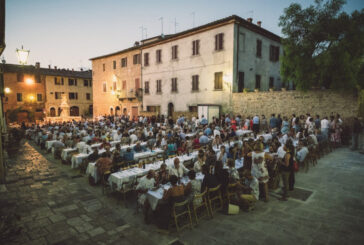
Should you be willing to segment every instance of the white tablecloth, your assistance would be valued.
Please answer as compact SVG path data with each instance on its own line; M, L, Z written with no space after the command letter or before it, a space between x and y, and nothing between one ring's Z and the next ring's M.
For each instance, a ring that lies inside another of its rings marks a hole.
M69 154L73 152L77 151L77 148L66 148L62 150L61 157L63 160L67 160Z
M155 210L158 204L158 203L163 197L164 190L168 190L171 186L170 182L166 184L161 186L156 190L149 190L147 193L147 199L150 205L152 210ZM182 178L181 177L181 182L185 185L187 185L190 181L188 177L186 176ZM205 176L201 173L197 173L196 176L196 180L202 181L204 177Z
M53 143L57 141L58 140L48 140L50 141L46 141L45 146L47 151L48 150L49 151L52 147Z
M236 136L240 137L241 136L248 134L251 134L253 132L250 130L237 130L236 132Z
M117 188L117 191L121 189L123 183L136 180L136 177L145 175L150 170L158 170L163 162L164 161L157 161L157 162L145 165L145 169L141 168L135 168L119 171L121 172L114 173L110 175L109 180L110 185L115 184ZM188 155L178 156L179 159L182 164L184 161L193 160L197 158L197 156L198 152L194 152L187 156ZM174 158L170 158L165 160L165 162L168 168L174 164Z
M86 168L86 173L87 175L91 175L94 179L96 184L98 182L99 178L97 171L96 162L92 162L94 163L89 163L87 169Z

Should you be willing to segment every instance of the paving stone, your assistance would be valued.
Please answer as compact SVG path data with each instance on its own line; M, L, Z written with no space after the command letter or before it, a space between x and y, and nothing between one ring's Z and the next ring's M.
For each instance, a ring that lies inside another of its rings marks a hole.
M91 237L94 237L104 233L105 231L102 227L98 227L92 230L89 230L88 233Z
M57 215L53 215L48 217L51 221L52 223L56 223L60 221L65 220L66 218L64 215L60 214L55 214Z

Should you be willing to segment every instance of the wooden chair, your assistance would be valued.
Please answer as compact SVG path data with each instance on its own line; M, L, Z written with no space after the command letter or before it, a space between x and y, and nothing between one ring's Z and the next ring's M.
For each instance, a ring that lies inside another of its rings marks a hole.
M101 180L102 186L102 192L103 196L105 192L108 188L109 189L111 190L111 187L108 181L109 176L110 178L111 172L109 171L105 171L102 176Z
M174 203L172 210L172 217L174 220L177 231L178 232L186 227L190 227L191 230L192 228L192 221L190 207L187 199L185 201L177 203ZM188 221L186 224L180 225L178 221L182 218L187 216L188 220Z
M197 194L194 196L194 200L201 200L201 202L200 204L196 204L196 202L192 201L192 205L194 213L196 224L198 224L199 219L203 218L204 217L210 216L209 208L208 207L206 195L207 195L207 191L206 189L203 193ZM199 217L198 214L203 214L204 212L204 210L206 210L205 214Z
M237 182L235 183L228 184L227 189L226 195L228 203L231 203L231 201L236 194L237 188Z
M220 190L221 185L216 186L218 187L213 188L209 188L207 191L207 199L211 217L213 217L213 215L216 211L224 209L223 208L223 200L222 196L221 189ZM220 205L215 205L218 204Z

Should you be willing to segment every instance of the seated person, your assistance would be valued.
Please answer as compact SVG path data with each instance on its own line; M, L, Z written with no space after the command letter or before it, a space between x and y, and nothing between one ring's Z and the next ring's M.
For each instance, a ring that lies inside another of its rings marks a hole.
M93 150L93 151L87 158L89 162L93 162L97 161L97 160L99 157L99 153L97 148L96 146Z
M230 183L234 183L238 181L240 178L239 174L236 168L235 167L235 161L232 159L228 159L227 163L229 176L229 181Z
M179 178L183 177L183 175L188 173L189 170L182 164L180 164L180 162L179 158L175 158L174 161L174 165L169 168L169 174L170 176L174 175L178 177Z
M121 152L121 148L120 143L117 143L115 146L115 148L113 152L112 157L113 164L116 164L121 162L122 160Z
M205 156L203 150L200 150L198 154L198 158L196 162L195 161L194 166L193 168L195 172L201 172L202 166L205 165Z
M155 187L156 183L155 178L155 174L154 170L149 170L147 175L141 178L140 179L136 189L138 192L138 203L143 207L143 211L144 217L146 223L149 223L149 217L148 212L150 208L149 201L148 203L146 193L150 190Z
M207 165L203 165L202 168L202 173L204 174L204 178L201 185L201 193L203 192L208 188L213 188L218 186L219 184L218 180L216 176L211 174L210 171L209 167Z
M244 179L243 194L239 195L240 206L246 210L249 211L253 210L255 205L256 201L259 200L259 181L253 176L252 176L250 171L249 170L245 170L243 174Z
M190 200L192 200L194 205L197 206L201 204L202 203L202 199L201 198L197 199L193 198L196 197L194 196L201 193L201 182L197 180L196 179L196 172L193 170L192 170L188 172L188 176L190 180L190 182L186 185L185 192L187 194L188 194Z
M127 162L135 161L134 160L134 153L131 149L130 146L128 149L127 147L127 151L123 154L123 159Z
M111 157L108 157L106 153L103 153L100 158L96 161L96 165L98 173L101 177L106 171L110 171L110 170L112 166L112 162L110 158Z
M209 138L205 135L201 133L200 132L199 144L201 145L205 145L209 143Z
M133 151L134 149L134 152L138 153L143 152L143 149L140 142L138 141L134 147Z
M193 139L193 143L191 144L193 144L193 148L196 149L200 148L199 136L197 135L196 134L194 141Z
M160 184L164 184L168 183L169 179L169 171L167 169L167 165L164 163L162 163L160 169L158 173L157 179L157 183Z
M174 175L170 175L170 181L172 186L168 190L164 190L163 197L164 198L162 198L165 203L164 207L159 207L159 211L157 216L159 220L158 224L159 228L168 230L169 224L171 217L172 210L174 203L179 202L181 202L185 200L185 187L182 185L178 185L178 177Z
M223 144L220 148L220 150L217 154L217 161L222 161L223 164L226 164L227 159L227 155L225 146Z
M168 156L173 155L175 155L177 151L177 149L176 145L172 140L168 140L167 149L166 147L167 154Z
M62 151L65 147L65 142L64 144L65 140L63 138L61 141L57 141L52 144L52 146L54 149L54 155L56 159L60 159L61 157L61 153Z
M226 189L229 183L229 174L227 170L223 168L223 165L221 161L217 161L214 170L214 174L216 177L218 181L218 182L221 186L220 188L223 195L226 193Z

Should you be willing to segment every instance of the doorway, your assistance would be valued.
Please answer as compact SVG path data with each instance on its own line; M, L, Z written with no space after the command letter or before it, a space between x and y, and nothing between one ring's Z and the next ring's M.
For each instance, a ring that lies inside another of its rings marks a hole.
M169 103L168 106L168 117L173 117L174 107L173 103Z

